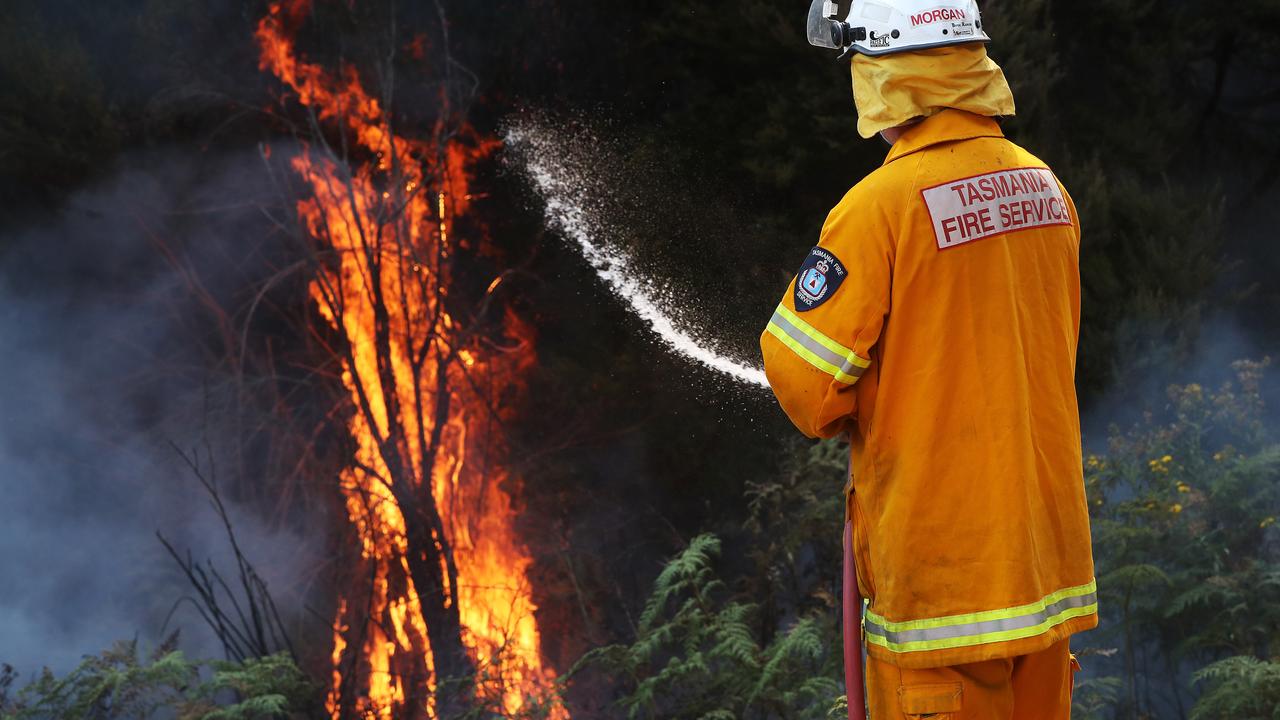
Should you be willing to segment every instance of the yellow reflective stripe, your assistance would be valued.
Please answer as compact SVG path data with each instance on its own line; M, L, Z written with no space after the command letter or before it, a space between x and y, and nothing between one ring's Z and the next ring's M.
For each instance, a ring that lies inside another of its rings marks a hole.
M775 312L784 318L806 335L836 354L841 356L846 362L854 367L864 369L870 366L870 360L861 358L851 349L844 346L828 337L810 325L797 314L783 304L779 304Z
M838 367L828 362L792 338L779 326L771 322L767 327L767 332L776 338L798 356L813 366L834 377L839 381L850 385L856 382L857 378L843 375Z
M854 384L871 362L862 358L814 328L784 306L779 304L766 330L805 361L845 384Z
M891 641L886 638L868 632L865 637L868 643L879 645L895 652L914 652L947 649L1015 640L1040 635L1070 619L1091 615L1097 612L1097 602L1077 608L1070 608L1035 625L1023 628L985 634L933 640L924 640L901 643Z
M1035 636L1072 618L1090 615L1097 611L1096 581L1060 590L1034 602L1011 608L935 618L892 623L869 609L865 623L868 642L899 652L904 652L959 647L998 642Z
M897 622L892 622L869 610L868 615L878 625L888 630L897 631L941 627L1017 617L1032 612L1043 611L1046 607L1064 598L1081 596L1096 592L1096 580L1082 585L1066 588L1050 594L1040 600L1012 608L948 616L938 618Z

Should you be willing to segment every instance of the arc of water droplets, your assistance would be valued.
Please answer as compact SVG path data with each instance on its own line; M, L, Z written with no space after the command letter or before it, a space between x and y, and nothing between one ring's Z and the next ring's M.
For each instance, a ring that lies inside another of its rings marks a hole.
M574 243L600 279L674 352L745 384L760 387L769 387L763 369L738 361L716 350L716 344L695 328L680 328L669 314L663 311L661 299L653 292L654 283L635 270L629 257L622 251L598 239L607 228L582 204L588 198L593 180L571 160L552 132L533 124L526 123L509 129L504 140L521 160L525 173L544 201L546 222Z

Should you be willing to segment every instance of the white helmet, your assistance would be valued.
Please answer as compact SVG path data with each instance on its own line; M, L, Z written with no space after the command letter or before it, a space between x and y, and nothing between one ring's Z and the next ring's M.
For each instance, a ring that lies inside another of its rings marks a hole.
M975 0L852 0L844 20L839 19L839 6L846 4L825 0L813 0L809 13L807 28L808 40L813 45L842 51L841 59L855 52L872 56L973 42L989 42Z

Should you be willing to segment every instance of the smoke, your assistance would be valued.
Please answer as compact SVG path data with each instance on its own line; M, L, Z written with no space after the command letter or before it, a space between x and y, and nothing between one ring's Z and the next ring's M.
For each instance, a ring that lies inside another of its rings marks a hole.
M702 327L708 318L693 319L677 308L701 305L689 300L690 292L680 292L660 277L643 269L617 242L625 230L607 211L613 201L609 188L617 186L612 168L618 164L607 145L588 133L558 130L545 120L523 118L508 128L504 139L534 189L542 198L547 225L563 234L591 266L606 288L624 303L669 350L746 385L763 388L768 386L763 370L724 348L725 342Z
M1215 388L1236 380L1233 363L1242 360L1259 360L1270 355L1274 361L1277 348L1247 328L1234 311L1219 310L1203 320L1190 347L1169 338L1164 323L1144 318L1132 317L1121 324L1126 338L1116 364L1116 375L1125 380L1114 384L1096 397L1091 397L1082 415L1082 427L1086 448L1096 452L1105 452L1107 439L1113 428L1123 431L1140 422L1146 413L1159 411L1168 404L1168 387L1175 385L1198 384L1207 388ZM1264 381L1262 389L1267 425L1271 427L1280 426L1280 382ZM1277 371L1274 367L1266 372L1273 378ZM1082 354L1091 349L1086 345L1079 348Z
M156 242L183 253L212 295L227 296L243 277L241 265L262 261L252 246L265 236L263 217L253 199L268 196L262 164L249 154L226 158L158 153L125 161L110 178L71 197L55 220L0 234L0 344L5 362L0 382L0 542L0 661L11 663L27 678L43 665L62 672L120 640L139 639L144 647L158 641L169 610L190 590L154 535L158 531L199 560L208 556L225 572L233 572L225 535L203 491L170 443L186 449L211 440L216 453L220 399L202 359L200 313L187 283L163 258ZM230 504L239 541L280 602L292 606L302 602L305 569L317 566L312 538L262 522L254 512ZM190 608L180 608L165 631L182 628L184 650L195 656L221 656L222 651Z

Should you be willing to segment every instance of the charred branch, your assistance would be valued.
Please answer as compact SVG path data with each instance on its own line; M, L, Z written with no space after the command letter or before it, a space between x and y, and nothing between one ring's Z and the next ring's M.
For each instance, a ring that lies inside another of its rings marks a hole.
M234 590L210 559L201 564L195 561L191 552L181 553L158 531L157 538L185 575L195 594L181 599L174 605L174 610L184 603L192 606L220 640L227 659L242 662L248 659L265 657L285 650L297 661L293 644L266 583L245 555L237 539L233 525L214 478L212 464L208 473L201 467L198 453L187 454L175 448L181 458L204 489L223 527L235 561L235 579L239 587Z

